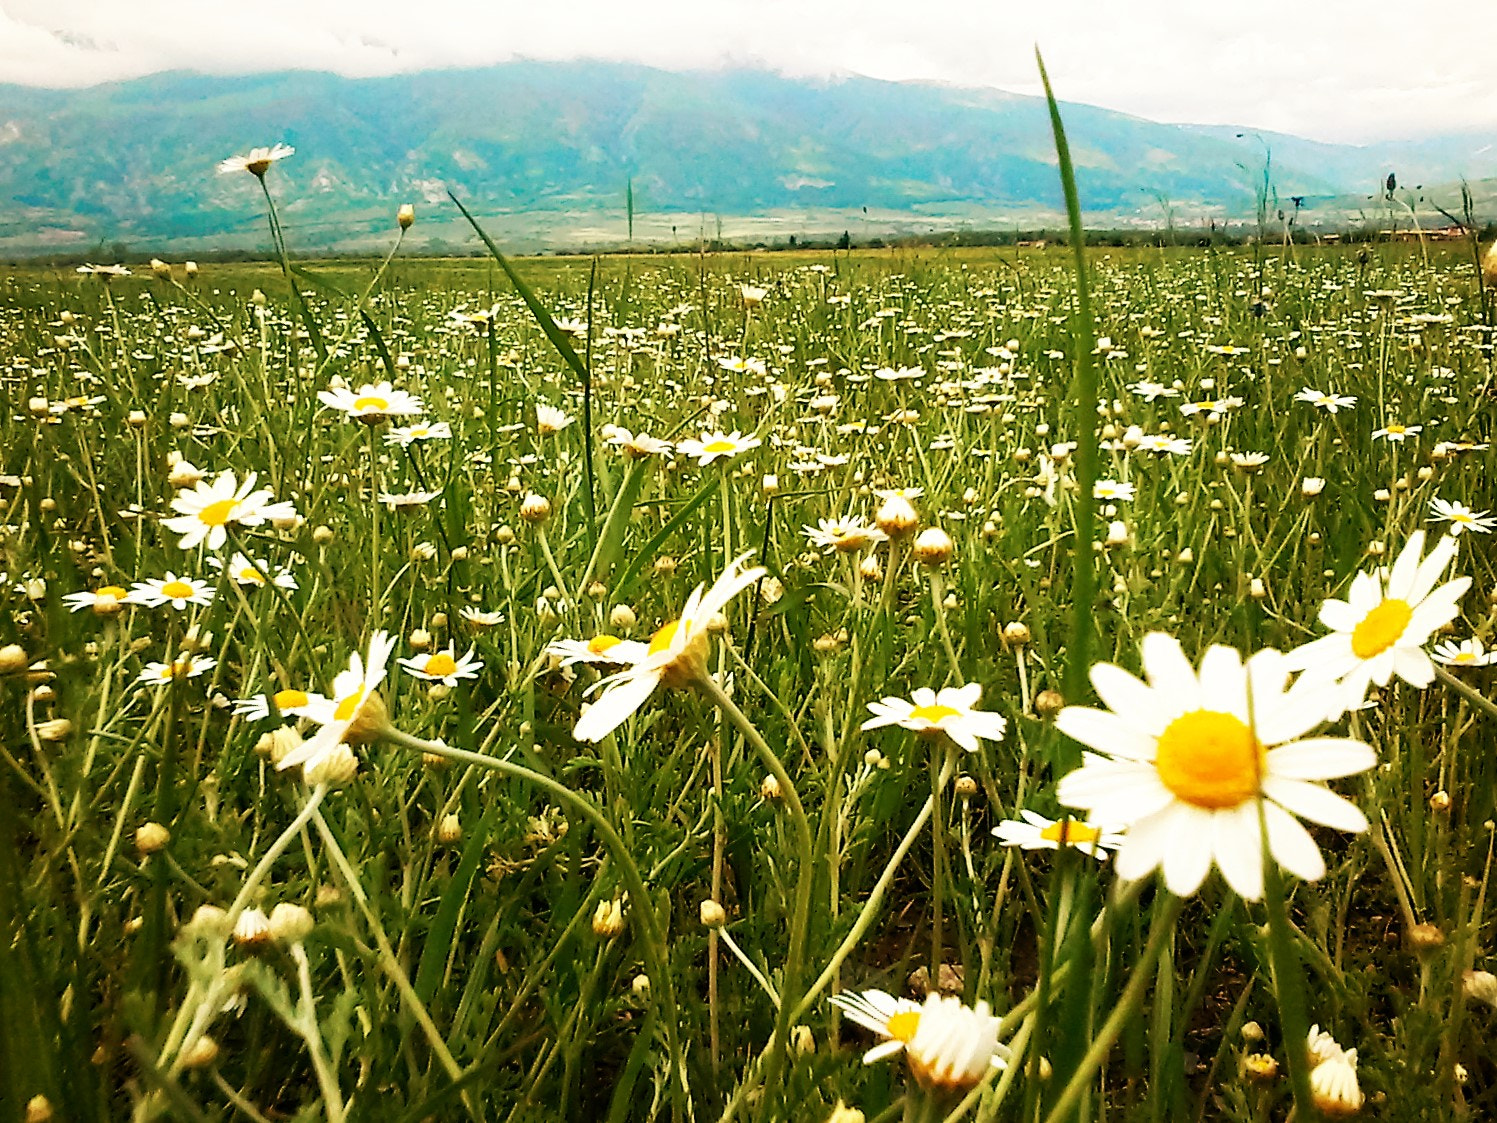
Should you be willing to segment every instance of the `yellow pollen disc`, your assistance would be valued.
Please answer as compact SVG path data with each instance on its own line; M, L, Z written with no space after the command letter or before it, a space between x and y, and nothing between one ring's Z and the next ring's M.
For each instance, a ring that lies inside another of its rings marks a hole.
M389 407L388 399L378 396L363 396L356 399L354 403L354 409L358 412L385 412Z
M1476 661L1476 656L1469 652L1460 652L1451 659L1452 665L1473 665Z
M1353 653L1360 659L1370 659L1380 654L1395 643L1405 631L1412 617L1412 608L1406 601L1390 597L1368 612L1353 630L1351 642Z
M95 594L96 598L111 597L118 599L122 599L128 594L124 588L116 586L106 586L97 590Z
M260 572L253 566L247 566L240 569L236 575L238 581L256 584L264 584L264 578Z
M913 1040L918 1029L920 1018L920 1010L905 1010L890 1016L886 1023L886 1030L889 1037L907 1044Z
M272 696L277 709L282 711L307 705L309 698L306 692L295 689L286 689L277 692Z
M199 520L208 526L217 527L223 526L229 522L238 503L236 499L223 499L210 504L203 508L198 515Z
M193 597L194 589L190 584L181 580L174 580L164 583L160 588L161 594L171 599L183 599Z
M1393 424L1386 427L1388 434L1402 434L1406 432L1406 427L1402 425Z
M440 652L429 656L424 668L426 673L435 677L444 677L452 674L458 669L454 657L444 652Z
M960 716L960 711L951 707L939 704L924 705L912 708L909 716L913 719L922 719L934 725L939 725L948 719Z
M1160 781L1178 798L1195 806L1210 810L1236 807L1259 791L1263 749L1249 727L1232 714L1207 710L1197 710L1182 715L1169 724L1158 738L1155 765Z
M669 648L681 622L677 620L666 623L652 635L648 649L650 655L657 654Z
M710 453L724 454L735 452L737 448L736 443L725 439L717 439L703 445L703 451Z
M339 701L334 712L334 721L350 721L357 713L364 696L365 691L361 688L352 694Z
M587 650L593 655L603 655L622 641L617 637L606 635L598 635L587 642Z
M1100 839L1101 831L1097 828L1090 825L1072 820L1066 819L1051 824L1041 830L1040 836L1043 840L1063 844L1086 846L1096 842Z

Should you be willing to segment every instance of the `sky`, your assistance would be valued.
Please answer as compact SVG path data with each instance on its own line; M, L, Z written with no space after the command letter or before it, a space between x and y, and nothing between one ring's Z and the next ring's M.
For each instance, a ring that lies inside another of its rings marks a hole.
M1439 133L1497 129L1497 71L1484 52L1497 41L1497 1L1444 0L1436 18L1415 19L1415 7L1382 0L1086 0L783 0L531 0L0 0L0 83L72 88L181 68L223 75L310 68L359 78L435 68L485 66L516 58L631 61L671 69L761 66L794 77L865 76L1041 92L1033 52L1039 45L1058 97L1170 122L1228 124L1341 142L1404 139Z

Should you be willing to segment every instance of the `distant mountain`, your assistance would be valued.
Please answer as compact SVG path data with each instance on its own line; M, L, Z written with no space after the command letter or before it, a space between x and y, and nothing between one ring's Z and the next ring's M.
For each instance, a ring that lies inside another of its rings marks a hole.
M226 78L176 72L73 91L0 86L0 230L0 254L116 249L163 253L265 245L263 204L249 176L216 176L218 160L256 145L286 142L298 149L270 178L295 249L357 249L387 237L396 205L415 200L421 215L415 231L429 248L465 241L445 194L449 187L521 246L625 240L625 186L632 182L640 238L693 237L720 221L739 230L779 231L1037 224L1054 218L1062 204L1044 101L999 91L864 79L807 82L751 70L677 73L624 64L518 62L492 67L356 80L307 71ZM1405 184L1497 176L1497 136L1455 136L1396 146L1341 146L1227 128L1168 125L1083 105L1063 107L1084 202L1094 221L1129 223L1252 213L1266 152L1277 197L1314 199L1374 191L1390 170Z

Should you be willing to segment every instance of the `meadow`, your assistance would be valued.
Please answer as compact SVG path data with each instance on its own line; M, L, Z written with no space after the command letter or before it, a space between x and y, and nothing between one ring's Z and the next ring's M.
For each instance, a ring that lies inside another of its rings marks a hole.
M1497 805L1491 643L1497 590L1491 547L1492 318L1469 246L1091 250L1086 323L1069 249L1010 249L302 264L275 264L135 267L131 276L18 267L0 277L0 699L0 1118L36 1120L1060 1120L1481 1119L1497 1114L1489 880Z

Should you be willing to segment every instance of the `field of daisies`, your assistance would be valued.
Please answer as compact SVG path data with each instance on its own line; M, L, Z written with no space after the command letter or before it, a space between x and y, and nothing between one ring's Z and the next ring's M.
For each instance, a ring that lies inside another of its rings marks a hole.
M1025 1120L1483 1119L1497 1114L1491 872L1497 776L1493 675L1492 310L1469 245L1090 251L1085 309L1068 249L424 262L397 253L404 209L383 264L13 268L0 279L0 1118L33 1120ZM229 168L270 200L279 148Z

